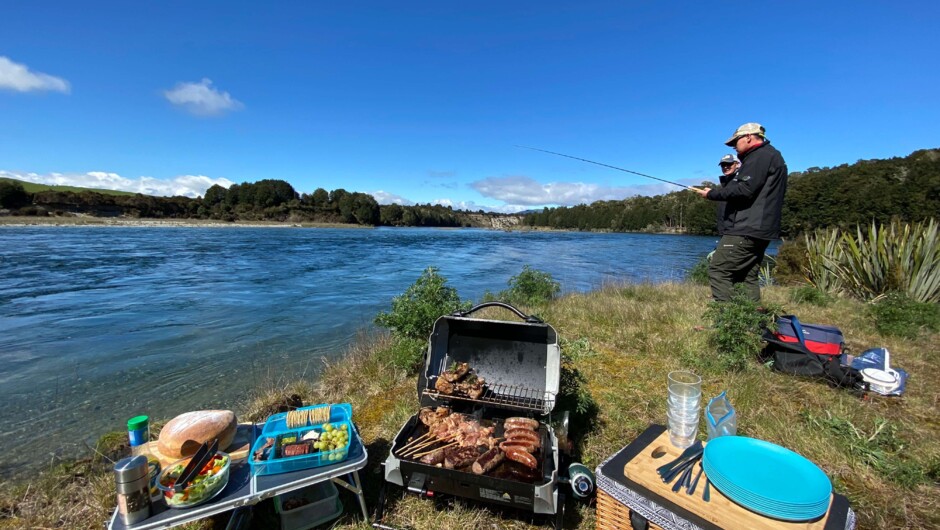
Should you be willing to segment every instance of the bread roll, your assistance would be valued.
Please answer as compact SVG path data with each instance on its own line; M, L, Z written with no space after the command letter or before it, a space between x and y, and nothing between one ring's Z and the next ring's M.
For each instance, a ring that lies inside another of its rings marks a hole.
M161 430L158 439L158 447L161 454L177 458L182 458L194 454L202 443L218 438L219 442L219 450L226 450L231 444L237 430L237 420L234 412L227 410L188 411L170 420Z

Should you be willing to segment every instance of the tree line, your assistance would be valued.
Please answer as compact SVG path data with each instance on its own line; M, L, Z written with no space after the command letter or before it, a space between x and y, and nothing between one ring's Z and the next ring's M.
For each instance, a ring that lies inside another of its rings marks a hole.
M909 156L880 160L863 160L830 168L812 167L803 172L789 173L788 188L782 214L782 235L788 237L826 227L848 228L873 222L885 224L895 219L907 222L922 221L936 216L940 209L940 149L917 150ZM542 226L561 229L664 232L674 231L692 234L712 235L717 233L717 202L704 200L692 191L683 190L653 197L633 197L617 201L600 201L587 205L546 209L526 216L524 223L529 226ZM715 187L714 183L706 181L701 185Z
M119 217L169 219L193 219L233 221L268 221L298 223L337 223L376 226L456 227L489 226L482 218L500 215L480 211L475 214L439 205L381 205L369 194L338 189L330 191L319 188L309 194L299 194L287 181L271 179L233 185L228 188L213 184L201 198L175 197L160 197L140 194L128 195L113 195L89 190L78 192L49 189L32 193L26 191L20 183L11 179L0 179L0 209L10 214L43 216L50 215L83 214L105 217Z
M486 217L497 217L501 214L463 211L440 205L379 205L371 195L339 189L328 191L320 187L309 194L300 194L286 181L269 179L223 187L215 184L200 198L111 195L88 191L77 192L48 190L29 193L16 181L0 179L0 210L21 215L59 215L67 213L148 218L254 221L349 223L363 225L441 227L494 226ZM940 149L924 149L907 156L880 160L865 160L830 168L810 168L803 172L790 173L781 229L785 238L825 227L847 228L872 222L884 224L894 219L911 222L935 217L940 209ZM641 196L569 207L549 208L523 216L525 226L575 230L671 232L707 235L716 234L716 202L702 200L695 192L684 190L651 197ZM706 180L702 185L716 186Z

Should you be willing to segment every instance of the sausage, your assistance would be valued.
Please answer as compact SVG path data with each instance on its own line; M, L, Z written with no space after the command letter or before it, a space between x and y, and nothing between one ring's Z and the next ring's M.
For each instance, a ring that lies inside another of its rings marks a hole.
M505 432L505 438L507 441L522 440L533 443L536 447L540 447L540 438L537 432L528 429L518 428L512 429Z
M481 475L489 472L504 459L504 453L498 448L494 447L482 455L472 464L471 469L474 474Z
M504 422L504 426L506 429L519 428L526 428L531 430L535 430L539 427L539 423L533 419L522 417L509 417Z
M504 450L508 459L518 462L531 469L536 469L538 466L538 462L534 456L523 450L515 448L510 448Z
M507 441L501 442L499 446L504 452L508 452L510 450L520 450L524 451L528 453L533 453L537 448L532 444L526 441L518 440L513 441L508 439Z

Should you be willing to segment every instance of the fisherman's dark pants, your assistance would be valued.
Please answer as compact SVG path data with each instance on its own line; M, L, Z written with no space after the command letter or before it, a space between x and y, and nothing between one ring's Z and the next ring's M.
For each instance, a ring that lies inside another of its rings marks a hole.
M721 302L731 300L734 295L734 284L743 284L747 297L756 302L760 301L759 272L766 248L770 241L746 236L724 235L720 240L709 265L709 281L714 300Z

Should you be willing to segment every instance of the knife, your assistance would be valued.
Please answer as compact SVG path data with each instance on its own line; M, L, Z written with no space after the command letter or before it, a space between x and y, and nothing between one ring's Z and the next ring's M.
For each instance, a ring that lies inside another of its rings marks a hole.
M683 451L678 458L658 468L657 471L661 476L664 476L670 472L674 467L682 462L694 453L703 451L703 447L701 441L697 441Z
M666 474L662 475L663 482L670 483L675 476L683 471L701 457L703 452L703 448L700 448L694 452L683 461L680 462L671 468Z
M703 466L700 465L700 468L695 478L691 483L685 492L689 495L693 495L696 489L699 480L703 473Z
M694 464L685 468L679 478L676 482L672 489L673 492L678 493L680 489L684 486L686 481L691 475L692 469L694 468Z

